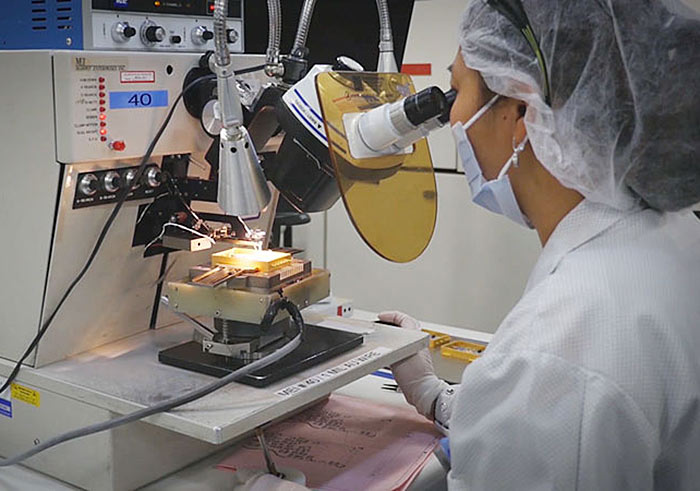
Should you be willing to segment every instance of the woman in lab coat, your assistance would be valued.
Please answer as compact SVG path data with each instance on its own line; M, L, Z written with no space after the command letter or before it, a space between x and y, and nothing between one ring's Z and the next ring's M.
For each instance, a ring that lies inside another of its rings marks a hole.
M451 124L474 202L536 231L544 248L521 298L503 322L483 356L466 369L460 386L449 387L435 376L426 350L392 367L405 397L419 412L449 430L452 468L448 476L449 489L588 489L592 490L698 489L700 481L700 220L684 210L700 201L700 21L687 7L673 0L642 2L627 0L592 1L523 0L526 20L482 0L472 0L461 21L461 45L452 67L452 84L458 95L451 112ZM379 317L405 328L418 329L418 323L403 313L388 312Z

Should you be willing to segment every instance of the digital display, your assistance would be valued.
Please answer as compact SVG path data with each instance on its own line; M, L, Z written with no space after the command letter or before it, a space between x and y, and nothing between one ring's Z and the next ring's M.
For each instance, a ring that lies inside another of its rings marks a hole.
M127 8L129 0L113 0L113 6L116 8Z
M109 97L110 109L136 109L143 108L164 107L168 106L168 90L159 90L157 91L128 91L110 92Z

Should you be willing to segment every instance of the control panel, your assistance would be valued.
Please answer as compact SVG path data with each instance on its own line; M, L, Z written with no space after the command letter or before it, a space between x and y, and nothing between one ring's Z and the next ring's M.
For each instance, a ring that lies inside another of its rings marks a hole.
M153 51L203 52L213 48L213 14L215 7L215 0L25 0L20 2L0 1L0 49L59 49L82 50ZM242 53L244 49L243 22L243 0L228 0L227 33L229 48L233 53Z
M92 18L92 45L94 49L125 50L199 52L214 49L213 19L209 17L186 17L117 12L94 12ZM243 20L234 18L227 21L227 38L231 52L243 52Z
M119 193L126 188L130 189L127 200L135 200L153 197L161 193L161 169L155 164L149 164L141 178L137 183L135 179L138 167L129 167L88 172L78 174L76 189L73 204L74 209L113 203L117 201Z
M185 78L191 69L198 66L202 55L193 53L172 53L164 57L160 53L127 52L53 51L35 55L50 58L48 67L53 69L46 75L52 78L55 97L56 151L58 163L68 164L141 158L182 91ZM188 113L184 104L180 103L154 151L154 155L185 153L206 153L213 139L203 131L199 120ZM232 58L234 70L259 66L265 61L262 55L235 54ZM247 83L262 85L266 79L263 71L245 75Z

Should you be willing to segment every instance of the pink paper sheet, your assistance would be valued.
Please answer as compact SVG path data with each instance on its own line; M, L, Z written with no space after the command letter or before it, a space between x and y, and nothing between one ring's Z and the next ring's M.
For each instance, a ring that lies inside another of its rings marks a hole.
M329 399L266 430L265 436L276 466L299 469L307 476L307 487L328 491L385 490L403 490L407 488L427 462L441 436L433 425L412 409L376 404L367 400L333 394ZM263 455L256 438L252 437L238 446L234 453L220 464L217 468L231 470L265 467Z

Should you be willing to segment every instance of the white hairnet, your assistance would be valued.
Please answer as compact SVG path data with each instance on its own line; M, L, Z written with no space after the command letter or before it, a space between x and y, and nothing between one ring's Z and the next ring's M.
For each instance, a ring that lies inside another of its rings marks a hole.
M534 53L516 27L484 0L472 0L463 16L460 35L462 54L467 66L480 72L487 86L496 93L522 100L528 104L525 120L530 141L537 158L562 184L580 192L588 199L622 209L632 207L641 200L655 208L672 212L700 202L700 22L695 12L673 0L523 0L523 4L548 66L551 85L551 108L544 103L542 75Z

